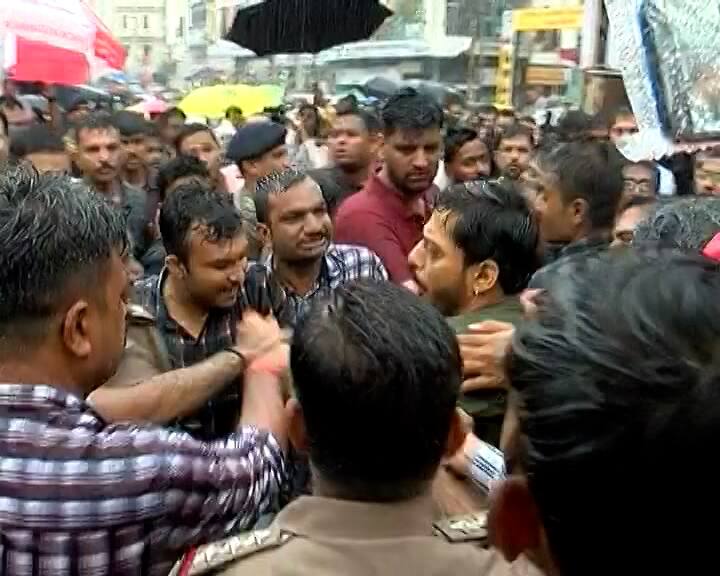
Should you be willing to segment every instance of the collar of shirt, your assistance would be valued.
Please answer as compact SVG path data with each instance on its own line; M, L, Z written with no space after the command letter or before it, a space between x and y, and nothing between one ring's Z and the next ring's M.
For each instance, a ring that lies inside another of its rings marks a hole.
M503 322L514 324L522 320L523 314L523 309L519 297L513 296L507 296L497 303L478 309L466 312L459 315L447 318L448 323L459 333L465 332L470 325L488 320Z
M407 197L394 186L388 184L378 175L372 175L368 181L366 189L369 196L379 195L385 205L398 215L398 218L423 223L428 219L429 199L428 195L432 192L432 188L414 197Z
M126 204L126 188L127 184L120 180L114 180L112 190L110 196L111 203L119 208L123 208Z
M611 238L609 234L594 234L570 243L560 250L559 256L561 257L570 256L590 250L605 247L610 244Z
M179 326L170 316L163 297L162 289L168 273L166 268L163 268L158 276L153 279L152 293L153 299L153 312L159 326L164 330L177 330Z
M103 419L83 400L77 396L55 387L47 385L39 385L0 383L0 413L6 409L11 409L14 417L23 417L27 418L33 415L45 414L52 419L54 424L59 427L68 428L82 427L95 430L99 430L105 426Z
M310 298L322 287L332 287L342 279L342 270L339 264L334 257L336 251L334 245L330 244L326 250L322 258L319 274L311 290L301 298ZM293 289L282 282L275 271L274 260L273 254L269 253L266 258L265 262L269 269L272 270L274 276L285 291L290 295L297 297L302 297L296 294Z
M303 496L288 505L278 516L276 522L281 528L298 535L310 538L355 539L382 539L413 536L426 536L432 534L435 517L435 505L431 496L424 495L405 502L381 503L364 502L311 496Z
M154 315L158 326L163 333L177 333L189 338L190 336L170 315L164 300L162 289L168 273L167 268L163 268L159 275L140 281L149 292L148 296L144 297L143 302L139 302L147 311ZM223 315L232 313L239 308L235 306L226 310L210 310L204 326L202 330L199 338L202 338L206 331L211 318L215 315L219 314ZM246 300L244 290L239 297L240 308L245 307Z
M318 172L325 171L339 186L344 192L354 193L358 192L364 188L366 181L359 185L353 183L342 169L338 165L334 165L327 168L318 169Z
M342 282L344 277L344 264L345 266L344 254L335 245L331 244L326 251L320 275L320 282L325 281L326 284L332 288L334 288Z

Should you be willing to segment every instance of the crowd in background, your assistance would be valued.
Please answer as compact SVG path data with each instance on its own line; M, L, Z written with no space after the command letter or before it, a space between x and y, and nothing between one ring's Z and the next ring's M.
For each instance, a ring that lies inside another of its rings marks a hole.
M0 560L2 574L55 575L204 573L253 574L527 574L539 570L550 576L693 573L711 566L710 533L696 522L717 503L704 465L718 427L716 291L720 283L720 151L714 148L655 161L629 162L616 145L639 130L627 108L596 116L569 111L555 126L489 106L470 110L405 87L373 109L347 97L333 106L321 100L248 117L234 107L218 129L189 119L175 107L150 120L129 111L92 111L80 101L69 110L19 121L11 95L2 99L0 150ZM432 484L440 466L492 495L489 518L438 524Z

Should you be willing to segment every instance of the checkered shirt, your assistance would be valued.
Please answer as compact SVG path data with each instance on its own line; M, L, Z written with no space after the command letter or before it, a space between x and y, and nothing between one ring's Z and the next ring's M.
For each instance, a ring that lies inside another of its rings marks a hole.
M0 384L0 573L15 576L158 576L167 574L176 560L191 546L213 540L230 532L249 528L259 514L266 510L285 480L285 464L278 443L268 434L246 427L222 441L209 444L196 441L187 434L150 426L108 425L84 401L51 386Z
M185 368L201 362L233 345L235 337L236 324L242 317L243 310L253 308L265 313L271 311L282 316L284 303L279 300L283 295L278 293L274 294L272 302L268 293L267 276L257 274L253 279L251 292L242 291L234 307L210 310L204 326L198 338L187 333L169 314L162 295L162 286L167 273L163 271L160 275L141 280L134 285L133 296L134 303L141 306L156 319L156 326L161 335L173 369ZM242 379L230 383L203 407L188 417L175 423L196 438L204 440L212 440L224 437L235 429L242 402Z
M285 324L294 326L299 319L306 315L314 302L330 296L334 290L343 285L356 280L371 280L383 282L388 280L388 274L380 258L372 251L362 246L338 244L332 244L328 248L323 259L319 276L312 290L304 295L295 294L289 287L279 285L278 280L274 273L270 285L273 300L279 300L283 302L283 310L281 314L281 318ZM267 270L273 266L271 258L266 264L257 263L252 266L248 276L250 282L257 270Z

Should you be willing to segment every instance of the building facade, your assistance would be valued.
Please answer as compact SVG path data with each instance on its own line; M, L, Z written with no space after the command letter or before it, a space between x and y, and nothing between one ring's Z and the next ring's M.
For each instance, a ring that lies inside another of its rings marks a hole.
M140 75L150 75L169 59L166 42L166 0L113 0L113 7L112 18L108 24L120 42L127 48L127 60L126 69Z
M125 47L128 55L125 68L127 72L145 82L149 82L156 76L173 77L178 64L184 60L187 47L190 11L189 0L86 0L103 22L109 27L113 34Z

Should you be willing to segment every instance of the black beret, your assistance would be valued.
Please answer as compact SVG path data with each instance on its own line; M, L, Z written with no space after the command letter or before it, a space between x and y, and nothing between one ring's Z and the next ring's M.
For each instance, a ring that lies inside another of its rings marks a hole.
M259 158L271 150L285 143L286 135L286 130L282 125L272 122L248 122L237 130L228 147L226 157L236 163L246 160Z

